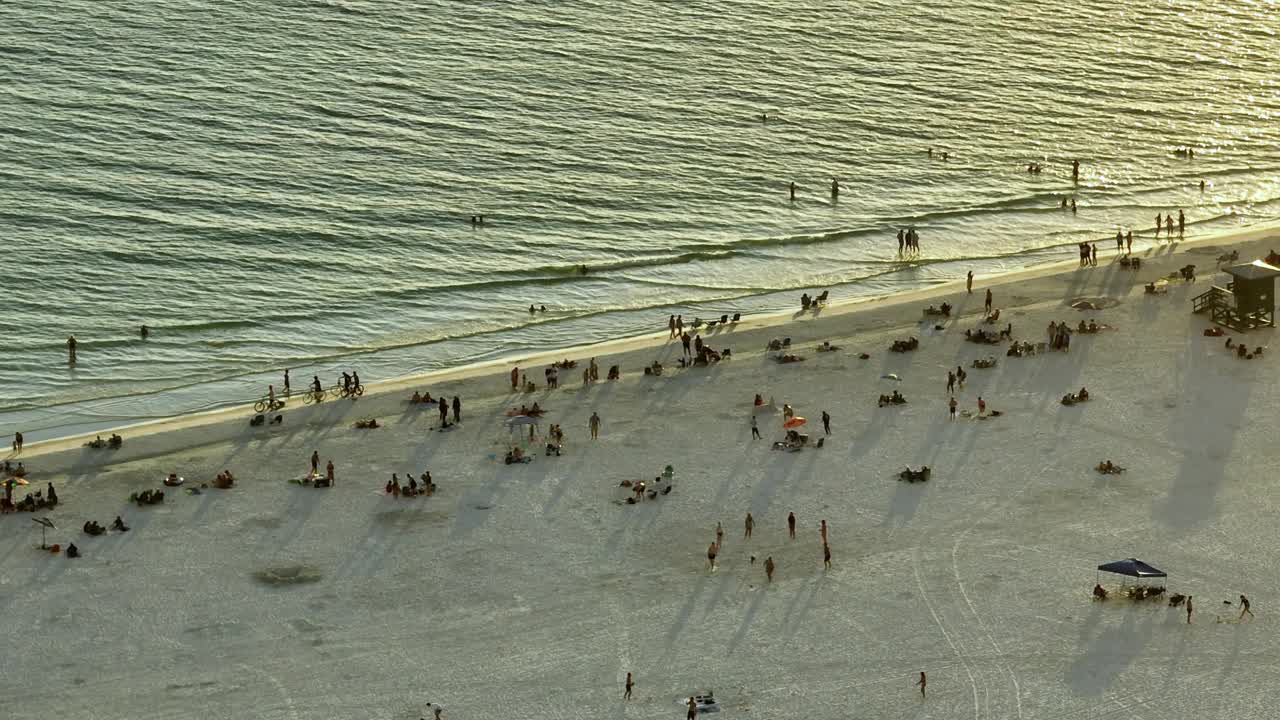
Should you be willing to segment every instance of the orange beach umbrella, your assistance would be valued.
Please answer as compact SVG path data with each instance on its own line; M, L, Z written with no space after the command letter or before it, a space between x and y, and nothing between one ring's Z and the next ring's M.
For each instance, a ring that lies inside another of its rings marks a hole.
M805 425L807 422L807 418L796 416L786 420L783 424L783 428L792 429Z

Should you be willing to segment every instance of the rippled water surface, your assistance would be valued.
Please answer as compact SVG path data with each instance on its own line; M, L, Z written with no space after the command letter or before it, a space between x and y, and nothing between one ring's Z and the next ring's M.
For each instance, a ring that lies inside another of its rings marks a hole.
M0 230L6 273L0 368L0 423L38 437L94 425L168 415L253 399L288 366L297 378L355 367L368 380L655 329L667 317L788 307L803 288L831 287L835 298L877 293L1070 256L1074 243L1133 227L1145 245L1156 213L1185 208L1193 235L1275 216L1280 183L1275 4L1259 2L911 2L277 2L103 2L20 0L0 4ZM922 256L900 260L893 232L907 224L919 228ZM73 332L80 342L78 367L66 367L64 340ZM1077 198L1078 215L1058 209L1067 195ZM1072 157L1083 162L1078 185L1069 176ZM834 177L844 186L836 203L826 189Z

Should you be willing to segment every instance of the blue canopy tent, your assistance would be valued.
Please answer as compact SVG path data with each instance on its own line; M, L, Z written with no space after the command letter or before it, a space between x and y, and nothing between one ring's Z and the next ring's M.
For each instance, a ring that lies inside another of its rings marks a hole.
M1097 570L1135 578L1139 580L1153 578L1163 578L1168 577L1166 573L1136 558L1121 560L1098 565Z

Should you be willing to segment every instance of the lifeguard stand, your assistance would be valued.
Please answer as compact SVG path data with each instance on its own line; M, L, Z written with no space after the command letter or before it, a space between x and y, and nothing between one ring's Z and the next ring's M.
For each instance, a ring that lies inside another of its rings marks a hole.
M1225 272L1233 278L1225 287L1215 285L1206 292L1193 299L1193 313L1209 312L1214 323L1242 332L1264 326L1274 327L1275 278L1280 276L1280 269L1261 260L1229 267Z

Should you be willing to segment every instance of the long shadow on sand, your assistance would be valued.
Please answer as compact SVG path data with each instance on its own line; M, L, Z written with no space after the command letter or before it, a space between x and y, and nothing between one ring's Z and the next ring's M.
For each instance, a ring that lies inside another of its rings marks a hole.
M1065 680L1077 695L1097 697L1104 695L1122 673L1142 652L1152 635L1154 620L1149 616L1139 619L1139 615L1143 614L1140 608L1128 607L1115 610L1124 614L1117 627L1103 619L1096 634L1090 639L1082 655L1075 660L1067 671ZM1113 609L1099 607L1096 611L1110 614Z

